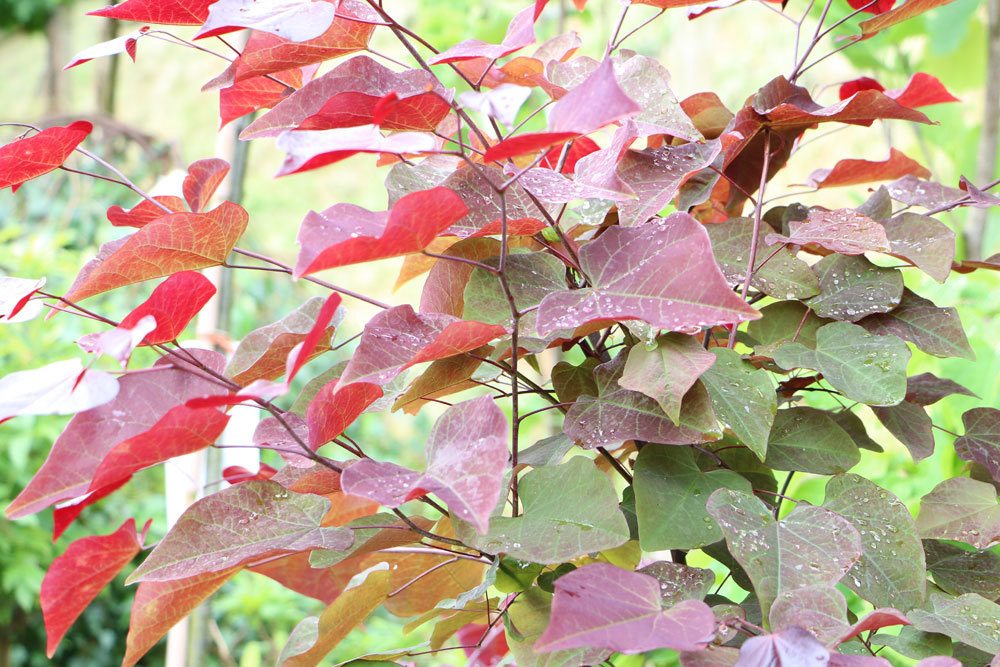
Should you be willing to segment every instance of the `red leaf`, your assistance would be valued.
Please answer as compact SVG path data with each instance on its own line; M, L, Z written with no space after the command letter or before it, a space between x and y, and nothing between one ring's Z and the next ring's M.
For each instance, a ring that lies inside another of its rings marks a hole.
M87 507L94 504L120 488L128 481L128 477L111 486L99 489L70 504L61 505L53 510L53 541L57 540L82 512Z
M563 164L562 173L571 174L575 172L576 165L579 160L584 157L601 149L593 140L587 137L580 137L575 139L566 154ZM555 170L565 146L553 146L548 152L539 164L539 166Z
M321 213L311 212L304 221L298 235L298 242L301 247L294 275L298 277L326 269L418 252L424 249L441 233L463 218L470 211L457 194L448 188L441 186L405 195L386 213L375 213L350 204L338 204Z
M575 136L588 134L614 122L641 112L642 108L625 94L615 77L613 66L610 60L605 60L585 80L556 102L549 117L548 132L518 135L505 140L489 148L484 159L488 161L497 161L546 148Z
M149 31L147 26L138 30L111 40L94 45L76 54L63 69L67 70L97 58L117 55L126 52L132 60L136 60L137 40Z
M220 90L220 111L221 125L224 126L236 119L264 108L272 108L296 89L301 88L303 81L302 70L297 67L265 77L263 76L244 79Z
M242 568L236 567L221 572L209 573L185 579L169 581L145 581L139 584L132 605L123 667L132 667L176 624L188 615Z
M872 0L847 0L852 9L858 10L864 8L863 12L877 15L882 14L892 9L897 0L874 0L874 5Z
M334 21L337 3L327 2L303 2L297 0L226 0L218 0L209 9L209 16L202 27L195 36L195 40L221 35L243 29L250 29L267 32L294 42L302 42L321 36Z
M375 26L371 23L351 20L349 16L365 16L370 10L367 5L356 0L342 0L338 12L338 16L324 35L302 42L293 42L268 33L255 32L226 75L234 82L318 63L365 49Z
M890 156L885 161L874 161L855 159L839 160L832 169L820 169L813 171L809 178L809 184L816 188L835 187L863 184L877 181L892 180L909 175L925 178L931 177L930 171L895 148L890 148Z
M111 206L107 212L107 217L113 226L126 226L140 228L169 214L163 208L145 199L128 211L117 205ZM158 196L153 198L172 212L183 212L185 208L183 199L172 196Z
M112 401L119 392L119 381L105 372L85 368L78 358L52 363L40 368L11 373L0 379L0 422L21 415L40 415L71 414L85 411Z
M205 208L220 185L230 171L230 165L224 160L213 158L196 161L188 167L188 174L183 183L183 194L192 212L199 213Z
M86 493L100 463L116 444L149 429L172 407L196 396L217 392L217 384L175 357L167 357L157 362L156 366L172 365L176 368L159 368L154 372L124 375L119 382L120 390L114 401L77 415L71 420L53 446L45 463L31 481L6 510L8 517L15 518L28 515L65 500L76 498ZM219 353L191 349L190 353L215 372L222 372L224 360Z
M886 91L887 96L892 97L902 106L913 108L943 103L960 101L957 97L953 96L943 85L937 77L921 72L914 74L904 88Z
M273 110L253 122L240 136L245 139L274 136L291 129L323 130L374 124L388 130L428 131L435 129L450 111L450 93L446 92L432 75L422 70L413 70L397 73L364 55L348 60L324 75L310 82L276 106ZM375 118L376 107L380 105L384 118ZM392 95L396 98L391 105L386 98Z
M83 538L69 545L64 553L53 561L44 578L41 587L41 603L47 635L47 656L51 658L65 633L90 603L141 550L134 519L129 519L115 532L105 536L92 536Z
M64 127L53 127L45 129L30 137L18 140L0 147L0 190L11 186L15 191L23 183L48 173L60 167L79 145L93 130L92 124L85 121L78 121Z
M194 408L180 405L172 408L149 429L117 444L106 456L96 470L88 491L92 492L113 485L138 471L176 457L203 449L213 444L222 433L229 420L229 416L213 408Z
M230 202L226 202L208 213L177 213L164 216L146 225L130 236L104 244L97 256L81 270L65 298L71 301L77 301L123 286L187 270L205 268L223 263L247 226L248 216L243 208Z
M231 485L254 480L267 480L273 478L278 471L270 465L261 463L258 472L254 473L241 466L230 466L225 468L222 472L223 479Z
M467 664L485 667L491 667L498 664L504 656L508 654L509 648L503 628L496 626L491 627L485 624L470 623L459 629L455 634L458 643L463 646L468 660Z
M207 19L209 6L216 0L125 0L124 2L98 10L88 12L89 15L121 20L148 23L171 25L201 25Z
M182 271L172 275L155 288L148 299L127 315L121 322L120 327L132 327L143 317L151 315L156 319L156 328L142 340L142 345L153 345L175 340L206 303L216 294L216 287L200 273L193 271Z
M839 88L839 96L840 100L844 100L863 90L875 90L881 92L887 90L876 80L869 77L861 77L844 83ZM849 0L852 4L860 0Z
M287 361L286 384L290 384L301 368L311 357L313 352L322 340L342 301L342 298L339 293L334 292L329 295L320 310L313 325L301 343L289 353Z
M359 345L340 378L343 385L355 382L385 383L407 367L420 362L444 358L472 350L506 333L506 329L500 326L462 320L453 316L437 313L418 314L407 304L379 312L366 325Z
M335 380L323 386L308 406L306 417L309 428L309 445L314 451L341 434L373 403L383 395L379 385L357 382L339 388L339 380Z
M286 158L277 176L283 176L319 168L348 158L359 153L398 155L417 155L435 152L438 142L428 133L405 132L384 136L374 124L347 128L318 131L287 131L277 139L277 147L287 153Z
M863 633L880 629L886 627L901 625L911 625L911 623L901 611L893 608L877 608L867 614L853 625L846 634L837 641L838 645L851 639Z
M345 492L374 500L387 507L396 507L412 499L430 493L438 495L456 517L473 524L480 533L487 533L490 516L500 497L509 457L507 446L508 425L506 417L491 397L484 396L457 404L447 409L434 425L427 439L427 468L423 475L391 463L362 459L345 468L340 481Z
M535 7L529 7L519 12L510 23L503 41L499 45L491 44L478 40L466 40L429 59L428 63L432 65L456 62L478 58L485 58L491 60L497 60L535 42L534 22L535 18Z
M0 277L0 320L14 321L29 303L33 295L45 285L47 279L32 280L13 277ZM26 318L31 313L25 313Z
M253 572L268 577L288 589L318 600L329 606L343 591L350 580L350 575L331 568L313 568L310 563L310 552L302 552L271 561L249 568Z

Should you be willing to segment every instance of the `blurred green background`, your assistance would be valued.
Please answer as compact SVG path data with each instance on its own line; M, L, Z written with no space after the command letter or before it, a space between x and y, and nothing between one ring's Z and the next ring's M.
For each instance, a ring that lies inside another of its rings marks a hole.
M57 123L80 116L98 121L90 148L111 159L138 183L162 192L178 185L178 170L196 159L227 154L231 146L218 135L217 94L198 91L224 64L211 56L153 40L140 41L137 64L125 58L95 61L65 73L60 68L77 51L132 28L83 15L104 3L67 0L0 0L0 121ZM902 86L915 70L936 74L963 103L932 107L928 112L941 125L916 127L901 124L846 129L806 145L769 192L803 183L811 171L848 157L883 159L890 143L929 167L941 182L955 184L960 174L974 177L982 132L987 39L985 7L977 0L960 0L851 48L808 72L803 81L821 101L835 101L837 84L860 75L874 76L888 87ZM94 667L120 664L132 591L117 584L101 595L69 633L51 664L44 656L45 639L36 595L45 569L66 544L83 535L110 532L127 517L155 517L154 537L163 531L163 472L160 468L141 474L111 501L94 506L53 546L48 513L11 523L0 517L0 667L47 665ZM752 0L689 22L685 10L674 10L627 42L626 47L662 58L678 98L711 89L732 109L766 81L791 69L793 34L789 22ZM16 195L0 192L0 274L47 278L50 291L63 292L99 244L120 234L103 215L110 204L132 205L134 198L116 186L59 172L27 185ZM287 261L294 260L296 229L307 211L345 201L373 208L385 207L384 175L364 156L334 167L272 182L282 156L266 141L251 146L244 204L251 214L250 232L241 244ZM264 577L245 573L226 585L210 606L204 647L191 667L272 665L287 635L301 617L319 612L321 604L288 592ZM1000 361L996 341L1000 274L984 272L954 278L941 287L917 272L906 273L911 287L941 305L958 306L978 361L942 360L915 352L910 374L930 371L964 383L982 399L950 398L930 408L935 424L960 433L962 411L976 405L1000 405ZM499 42L509 19L525 0L401 1L386 3L396 16L441 49L471 36ZM868 453L856 470L892 490L913 508L920 496L964 467L950 449L950 437L941 437L937 454L917 465L867 413L864 420L887 453ZM0 326L0 375L79 355L74 340L93 329L86 320L62 316L55 321ZM228 334L236 341L252 328L277 320L316 290L264 272L235 273ZM38 468L66 420L18 418L0 426L0 505L6 506ZM373 454L418 466L433 408L415 418L399 415L365 417L354 435ZM542 39L573 29L584 35L584 53L599 55L618 10L619 0L593 0L581 15L566 1L553 0L538 26ZM420 280L392 292L400 261L331 271L323 277L387 302L416 302ZM424 635L402 636L398 620L379 612L334 652L330 664L371 651L419 643ZM150 285L138 285L93 300L92 308L119 319L148 294ZM864 189L846 189L813 195L805 201L841 206L861 202ZM808 500L821 501L824 481L799 474L791 493ZM983 225L982 256L1000 251L999 213ZM351 301L342 339L358 331L373 310ZM547 413L531 420L531 436L545 437L556 424ZM377 32L373 48L385 53L401 54L389 35ZM967 211L943 217L961 235L969 223ZM463 664L459 651L434 657L433 664ZM141 664L163 665L162 646ZM798 17L806 2L790 0L787 11ZM836 0L834 16L848 13L847 2ZM638 21L654 11L640 6L632 17ZM338 360L325 358L312 376Z

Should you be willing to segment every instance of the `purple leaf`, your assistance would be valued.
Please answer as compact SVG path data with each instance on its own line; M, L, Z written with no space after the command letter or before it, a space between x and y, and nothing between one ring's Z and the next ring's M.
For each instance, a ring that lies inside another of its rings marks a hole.
M903 293L898 305L888 313L871 315L860 320L858 324L870 332L879 335L894 335L912 343L923 351L938 357L956 357L973 360L975 356L966 336L957 309L949 307L943 308L938 307L932 302L906 289Z
M835 645L841 637L849 632L850 626L847 621L847 603L843 594L832 585L817 585L796 589L779 595L770 609L769 618L769 627L776 632L796 628L806 629L825 646Z
M505 416L490 397L485 396L452 406L441 415L427 438L427 470L421 475L392 464L363 459L346 468L342 477L342 486L347 493L372 499L388 507L395 507L419 495L434 493L444 501L454 516L473 524L480 533L487 533L490 516L499 499L509 456L507 445L508 424Z
M921 180L914 176L909 175L892 182L886 186L891 198L908 205L932 209L964 198L966 193L959 189L948 187L936 182Z
M928 406L933 404L948 396L955 395L964 395L978 398L975 394L963 386L949 379L937 377L931 373L924 373L919 375L909 377L907 381L907 389L906 400L919 405Z
M882 225L868 217L859 213L853 209L838 209L833 211L817 208L810 210L806 221L789 221L790 235L768 234L765 240L770 245L781 243L802 246L814 245L836 253L848 255L858 255L870 251L887 253L890 249L890 242Z
M157 322L154 316L146 315L139 319L133 326L127 327L120 326L108 331L83 336L77 341L80 348L86 352L99 356L106 355L117 360L122 368L126 367L134 349L139 346L149 333L157 329Z
M944 283L950 274L955 256L955 233L943 224L933 218L912 213L904 213L883 223L890 246L889 254L902 259L919 268L940 283Z
M580 254L581 265L595 287L549 294L539 306L538 329L543 334L600 320L642 320L654 326L671 331L693 332L707 326L736 323L759 318L760 314L731 291L713 256L709 239L702 225L687 214L677 213L665 219L633 229L613 227L584 247Z
M995 481L1000 481L1000 410L984 407L971 409L965 412L962 417L965 433L962 437L955 440L954 445L956 452L961 459L978 463L986 468Z
M950 539L964 542L978 548L986 548L1000 538L1000 506L997 501L997 490L990 484L963 477L945 479L923 498L916 524L922 538Z
M546 652L582 647L606 648L626 653L638 653L659 648L692 651L703 649L714 636L715 618L708 606L697 600L687 600L665 610L661 606L659 583L654 577L624 570L606 563L594 563L574 570L556 580L550 624L535 645L535 651Z
M428 60L430 65L450 63L480 58L491 60L497 60L535 42L534 21L534 6L521 11L513 18L508 27L506 35L500 44L491 44L478 40L470 40L464 41L436 55Z
M914 461L918 462L933 454L935 443L933 433L933 426L931 420L924 407L905 401L893 406L873 407L873 411L878 419L894 437L906 447Z
M347 158L358 153L380 153L397 155L430 153L436 150L437 142L431 135L418 132L402 132L386 136L373 124L354 127L315 131L288 131L280 134L275 145L287 155L277 175L283 176L319 168Z
M735 667L824 667L829 664L830 652L811 634L801 627L793 627L781 632L753 637L747 640L740 649L740 656Z

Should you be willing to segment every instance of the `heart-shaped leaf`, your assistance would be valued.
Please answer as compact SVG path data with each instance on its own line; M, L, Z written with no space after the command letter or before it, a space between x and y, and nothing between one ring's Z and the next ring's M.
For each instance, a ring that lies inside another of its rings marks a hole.
M987 547L1000 538L1000 506L998 502L996 489L990 484L963 477L958 477L944 480L922 499L917 525L921 537L958 540L980 548Z

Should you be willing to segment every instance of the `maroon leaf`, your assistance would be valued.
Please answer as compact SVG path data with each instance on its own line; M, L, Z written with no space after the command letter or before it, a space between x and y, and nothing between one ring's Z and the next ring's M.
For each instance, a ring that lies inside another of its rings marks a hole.
M810 185L817 188L837 187L862 184L878 181L896 179L906 176L929 178L931 174L926 168L894 148L890 148L889 158L883 161L874 161L855 159L839 160L832 169L820 169L813 172L808 179Z
M100 463L116 444L150 429L169 409L193 397L217 392L215 382L200 372L188 366L179 357L167 357L157 362L159 369L155 372L126 375L118 382L120 390L113 401L75 416L54 444L47 460L31 481L5 511L10 518L16 518L37 512L61 501L75 498L85 494ZM218 353L191 349L187 351L215 372L222 372L224 361Z
M377 213L349 204L338 204L321 213L311 212L304 221L298 235L298 242L301 248L294 275L298 277L326 269L418 252L424 249L441 233L463 218L469 210L457 194L446 187L437 187L432 189L411 193L398 200L389 212Z
M485 58L491 60L497 60L535 42L534 21L534 8L530 7L521 11L513 18L508 27L506 35L500 45L489 44L480 40L468 40L460 43L436 55L428 60L430 65L450 63L479 58Z
M190 322L216 293L216 287L200 273L193 271L182 271L172 275L154 289L149 298L127 315L121 322L120 326L124 328L134 327L143 317L152 316L156 321L156 327L142 339L142 345L152 345L168 342L176 339Z
M288 131L278 136L277 147L286 153L286 158L277 175L283 176L319 168L348 158L359 153L406 155L426 154L436 151L437 143L432 136L423 133L407 132L384 136L374 124L355 127L316 131Z
M965 428L965 434L954 442L956 452L961 459L978 463L986 468L994 480L1000 481L1000 411L986 407L972 409L965 412L962 417Z
M714 258L709 239L702 225L687 214L679 213L633 229L613 227L583 248L580 254L581 267L591 280L592 288L551 293L541 303L538 313L538 331L544 335L558 329L575 327L598 320L642 320L656 327L672 331L690 332L719 324L731 324L759 318L760 314L731 291Z
M532 235L547 227L538 208L521 185L516 183L506 189L506 207L501 206L501 198L494 189L504 183L506 178L499 168L489 167L477 169L463 167L456 170L441 184L457 193L469 210L468 214L446 232L463 238L478 236L497 235L501 233L503 212L506 211L508 236Z
M286 130L322 130L376 124L387 130L429 131L435 129L451 109L447 93L432 75L422 70L413 70L397 73L366 56L358 56L347 61L293 93L248 126L240 136L245 139L275 136ZM396 101L385 116L375 123L374 114L376 105L388 94L395 94Z
M203 26L194 37L198 39L221 35L241 29L251 29L270 33L293 42L302 42L318 37L328 30L335 17L337 4L323 0L316 2L303 2L299 0L219 0L210 7L208 16Z
M82 512L87 507L92 505L116 491L129 481L127 477L116 484L98 490L68 504L62 504L53 509L53 541L57 540Z
M943 481L921 499L920 511L917 520L917 527L921 537L961 541L984 550L1000 538L1000 505L998 501L996 488L991 484L964 477L955 477Z
M188 174L183 183L183 191L184 197L192 212L198 213L206 207L217 189L230 171L230 165L224 160L212 158L197 161L189 166Z
M606 648L627 653L639 653L660 648L688 651L703 650L714 636L715 618L708 606L698 600L685 600L665 610L661 608L660 583L652 576L624 570L606 563L593 563L576 569L556 580L550 623L534 646L536 652L546 653L579 647Z
M187 509L139 567L130 575L128 582L178 580L212 572L218 572L268 556L314 549L347 549L353 542L353 534L349 529L322 526L322 520L330 506L330 501L319 496L291 493L277 483L270 481L251 481L226 488L196 502Z
M877 630L882 628L903 625L910 625L910 622L903 613L896 609L892 608L879 608L870 612L855 623L846 634L839 639L837 643L840 644L860 635L861 633Z
M927 406L933 404L946 397L957 394L975 397L978 396L963 386L949 379L937 377L931 373L924 373L916 376L912 376L907 379L907 391L905 400L919 405Z
M373 403L382 396L382 391L378 385L359 382L352 383L340 388L338 379L323 386L309 405L307 413L307 420L309 428L309 446L315 450L341 434Z
M485 161L499 161L512 157L541 150L575 136L586 135L614 122L639 113L643 109L625 94L615 77L613 65L610 60L605 60L590 76L564 96L554 105L548 120L548 131L539 133L516 135L488 148Z
M46 574L41 585L41 603L47 635L47 656L51 658L62 638L70 627L96 597L139 552L142 548L133 519L129 519L114 533L104 536L92 536L83 538L69 545L64 553L53 561Z
M128 21L173 25L200 25L208 18L209 6L216 0L126 0L118 4L90 12L89 15Z
M341 380L344 385L355 382L369 382L383 384L413 364L441 359L473 350L506 333L505 327L472 321L464 321L449 315L437 313L418 314L407 304L380 312L367 323L356 351L344 371Z
M890 253L916 266L940 283L944 283L950 274L955 255L955 234L951 229L933 218L912 213L904 213L883 223L890 245Z
M349 466L343 471L342 484L345 492L374 500L387 507L396 507L410 499L428 493L434 493L442 499L454 516L473 524L480 533L487 533L490 516L499 499L508 462L507 438L508 426L506 418L491 398L485 396L452 406L442 414L429 434L427 444L427 469L422 475L393 464L364 459Z
M968 193L968 198L971 199L971 205L980 208L989 208L995 206L1000 205L1000 197L989 194L973 185L965 176L960 178L960 188Z
M872 408L876 416L889 432L906 447L915 462L922 460L933 454L934 446L933 426L930 417L922 406L904 401L894 406L876 407Z
M859 77L859 78L842 83L838 90L840 100L844 100L863 90L876 90L880 92L885 92L885 87L876 80L870 77ZM860 0L852 0L855 2L860 2Z
M15 416L30 415L73 414L89 410L112 401L119 392L119 383L116 378L104 372L85 368L77 358L53 363L37 369L11 373L0 379L0 423Z
M10 187L15 191L25 182L41 176L59 168L93 130L93 125L85 121L78 121L64 127L53 127L45 129L33 136L18 140L0 147L0 190Z
M789 222L790 235L768 234L765 240L768 245L779 243L803 246L815 245L830 251L847 255L859 255L869 251L888 252L890 247L885 230L881 224L852 209L840 209L832 211L815 208L810 210L806 221L801 222L795 221Z
M223 432L229 420L229 416L213 408L194 408L181 405L172 408L149 429L117 444L100 463L88 490L92 493L125 480L138 471L179 456L203 449L213 444Z
M879 335L894 335L912 343L922 350L935 356L974 359L975 355L964 332L958 312L955 308L939 308L931 301L923 298L909 290L905 290L898 305L889 312L873 314L863 318L858 323L870 332Z

